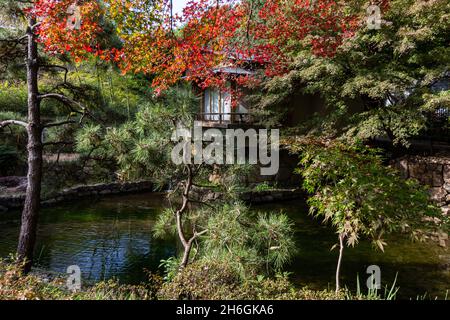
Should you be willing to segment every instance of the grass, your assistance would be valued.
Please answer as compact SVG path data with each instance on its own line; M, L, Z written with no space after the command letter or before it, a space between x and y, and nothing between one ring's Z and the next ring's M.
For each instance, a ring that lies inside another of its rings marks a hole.
M359 274L357 276L357 287L356 294L352 295L351 291L347 289L347 300L358 300L362 299L373 300L395 300L397 294L400 287L396 286L397 279L398 273L397 273L393 282L390 286L386 285L384 288L384 292L381 296L378 289L374 288L368 288L366 295L362 291L360 283Z

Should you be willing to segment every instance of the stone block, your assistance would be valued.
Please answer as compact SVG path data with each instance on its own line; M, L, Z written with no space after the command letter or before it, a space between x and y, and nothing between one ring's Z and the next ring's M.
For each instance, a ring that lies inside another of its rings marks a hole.
M431 183L426 183L431 186L436 187L442 186L443 182L444 184L443 177L443 165L435 163L428 163L426 166L425 177L426 175L426 180L429 182L431 178Z
M421 184L426 185L431 187L435 186L433 180L433 173L429 171L426 171L421 174L421 175L416 177L416 178ZM442 186L438 184L437 187L438 187Z
M57 199L56 198L53 198L46 200L41 203L46 206L50 206L58 203Z
M427 166L427 171L430 171L442 173L443 169L443 165L442 164L434 163L428 163Z
M450 183L450 165L445 165L443 168L443 176L444 182L449 183Z
M444 183L443 177L441 172L432 171L432 186L434 187L438 187L443 185Z
M438 187L434 187L430 189L430 195L431 199L439 203L446 201L447 192L442 188Z
M409 165L409 176L420 180L420 178L426 171L426 166L425 164L417 163L412 163L410 164Z
M450 192L450 182L443 184L443 189L447 191L449 194Z

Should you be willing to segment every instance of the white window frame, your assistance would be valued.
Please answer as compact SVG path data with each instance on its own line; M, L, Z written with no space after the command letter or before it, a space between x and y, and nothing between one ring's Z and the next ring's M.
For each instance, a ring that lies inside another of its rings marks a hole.
M204 92L203 111L205 120L214 121L231 121L231 96L229 92L224 91L217 88L207 88ZM217 113L213 115L211 113Z

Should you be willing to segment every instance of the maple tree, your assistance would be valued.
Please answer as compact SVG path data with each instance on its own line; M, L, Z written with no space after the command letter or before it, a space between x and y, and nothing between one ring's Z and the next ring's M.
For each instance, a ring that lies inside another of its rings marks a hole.
M372 140L382 136L387 138L392 148L400 154L410 145L412 137L430 134L429 128L434 131L435 138L445 139L445 134L439 134L447 121L443 118L444 124L434 123L430 118L435 118L436 112L449 105L448 78L449 61L448 46L449 33L448 0L430 1L397 0L395 1L378 1L382 14L379 29L367 28L364 20L360 19L362 24L352 37L346 38L331 57L314 56L305 45L300 44L292 50L289 56L289 73L284 77L274 77L265 82L262 97L255 108L259 108L276 115L284 111L292 98L299 94L312 94L320 96L326 107L326 111L305 122L299 130L302 134L315 132L328 137L344 138L350 142Z
M167 1L127 1L109 0L101 1L91 0L79 2L81 25L79 29L67 28L68 17L66 13L73 1L65 0L56 2L51 0L39 0L32 13L42 22L37 30L40 39L48 53L69 53L76 61L85 58L91 53L102 59L114 62L124 72L142 73L155 76L151 85L159 90L166 89L177 82L185 75L187 80L204 81L203 86L212 84L206 79L213 78L219 83L219 77L215 77L212 68L223 62L226 58L225 46L239 24L238 13L226 6L213 6L207 1L191 1L186 7L182 16L171 14L170 6ZM104 18L114 22L117 34L121 40L122 45L117 48L102 48L96 38L101 32L100 22ZM184 25L175 31L174 25Z
M45 50L51 54L60 54L69 52L76 61L81 60L88 53L93 53L98 46L96 42L97 35L101 32L101 28L99 24L102 11L100 4L96 1L83 1L75 2L72 0L61 0L57 1L51 0L37 0L32 7L24 9L28 15L35 17L39 24L36 29L37 41L43 44ZM77 7L76 11L71 11L71 7L76 3Z
M79 1L82 24L80 29L67 28L67 11L73 0L39 0L33 12L42 22L37 32L47 51L57 53L69 52L77 61L92 53L102 59L114 61L123 72L143 73L154 76L152 84L158 94L183 79L194 82L201 88L216 86L224 88L231 75L225 75L216 68L225 66L238 67L250 61L257 63L267 76L279 75L287 72L291 54L300 41L306 41L311 47L314 53L321 56L332 56L345 37L351 37L361 24L359 10L351 10L351 5L342 1L320 0L293 0L289 1L269 0L261 4L254 0L241 1L231 0L190 0L181 14L173 14L171 1L163 0L150 1L118 0L89 0ZM117 48L102 48L96 39L101 30L101 22L103 18L113 21L122 46ZM254 83L256 76L231 76L233 80L243 85Z
M261 61L268 61L266 75L271 76L280 75L286 73L292 59L292 55L301 41L310 46L314 54L322 56L332 56L344 38L352 35L357 26L356 16L344 14L342 3L327 0L321 1L313 1L303 0L287 1L267 0L259 12L260 21L254 25L254 37L258 42L253 49L257 58Z

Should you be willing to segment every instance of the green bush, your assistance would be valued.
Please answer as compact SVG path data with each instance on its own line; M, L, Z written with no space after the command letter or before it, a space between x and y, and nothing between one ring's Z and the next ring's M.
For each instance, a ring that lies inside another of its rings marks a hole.
M199 259L208 264L212 262L218 262L234 268L243 279L250 279L259 274L271 275L281 271L284 266L289 263L296 251L296 246L293 236L293 223L284 213L252 214L247 206L241 203L225 203L215 209L205 209L210 215L203 224L209 231L199 240ZM199 216L205 216L205 213L200 213Z
M51 279L45 279L41 275L34 273L24 275L21 271L20 264L19 266L13 258L13 261L0 260L0 300L150 300L156 298L156 294L162 283L162 279L154 275L149 275L149 280L145 283L137 285L127 285L121 284L116 280L103 281L91 286L82 287L82 291L74 292L69 291L66 286L66 279L62 276Z
M177 300L183 299L186 300L197 300L230 299L232 294L238 290L240 281L240 277L230 265L214 263L207 264L201 263L192 263L186 267L183 271L177 273L173 280L164 284L158 294L158 299Z
M27 98L27 90L25 84L19 85L13 84L6 81L4 82L0 82L0 112L15 112L21 114L26 114Z
M274 189L267 181L260 183L255 186L254 189L255 191L259 192L264 191L268 191Z
M308 202L311 214L331 223L339 233L344 235L348 245L352 246L357 244L360 238L365 237L372 241L375 246L383 251L385 244L385 236L390 233L401 232L408 232L415 239L423 239L424 231L436 229L435 225L426 218L440 216L440 212L436 205L431 201L426 187L411 179L405 179L394 169L385 165L380 150L370 148L363 145L350 145L337 141L329 141L316 139L304 140L299 139L291 144L291 150L300 155L300 166L296 171L302 175L304 182L303 187L310 195ZM443 223L442 228L448 227Z
M243 280L231 264L213 262L209 263L196 262L186 267L183 271L178 273L173 280L164 284L158 294L158 299L181 300L179 299L192 300L328 300L345 299L346 295L344 291L336 293L327 290L321 291L314 291L307 288L299 289L292 285L286 274L276 276L269 278L262 276L257 276L249 280Z
M150 275L148 282L135 285L120 284L117 280L111 279L107 281L101 281L93 286L79 292L73 293L69 298L73 300L155 300L157 295L158 290L162 284L162 279L158 276Z

